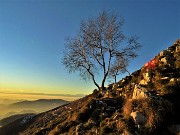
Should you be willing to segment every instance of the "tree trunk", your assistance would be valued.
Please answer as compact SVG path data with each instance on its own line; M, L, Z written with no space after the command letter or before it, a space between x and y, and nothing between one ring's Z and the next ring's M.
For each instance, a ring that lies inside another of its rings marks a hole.
M107 72L104 76L101 86L102 91L106 90L105 86L104 85L106 80L107 74Z
M93 82L98 88L99 91L100 89L100 87L99 86L93 78Z
M116 75L114 79L115 79L115 85L117 81Z
M100 90L100 88L96 81L95 82L94 74L92 73L88 70L87 70L91 76L94 84L97 86L98 90Z

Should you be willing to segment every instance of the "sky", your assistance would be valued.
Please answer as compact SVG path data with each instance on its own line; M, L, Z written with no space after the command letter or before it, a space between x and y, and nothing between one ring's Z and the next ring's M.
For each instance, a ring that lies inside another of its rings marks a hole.
M79 30L81 21L90 17L96 17L101 11L112 11L123 17L125 21L123 28L124 33L129 36L132 35L136 35L140 37L139 41L143 47L141 49L138 53L139 55L136 59L131 62L128 69L131 73L140 68L161 51L174 43L180 36L180 0L0 0L0 92L8 93L34 93L57 94L89 94L96 88L92 81L85 81L77 74L69 74L68 72L62 64L62 55L66 38L75 36ZM124 76L119 76L118 79L120 79Z

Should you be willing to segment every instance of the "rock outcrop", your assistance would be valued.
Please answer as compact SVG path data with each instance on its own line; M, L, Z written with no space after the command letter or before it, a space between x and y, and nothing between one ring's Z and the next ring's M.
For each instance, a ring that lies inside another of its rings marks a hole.
M147 89L148 88L143 87L139 85L135 85L135 87L133 91L132 99L136 99L147 98L151 95L150 94Z

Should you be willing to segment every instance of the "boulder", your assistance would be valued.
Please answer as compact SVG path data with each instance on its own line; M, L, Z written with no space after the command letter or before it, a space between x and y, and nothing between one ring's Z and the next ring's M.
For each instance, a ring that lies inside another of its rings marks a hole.
M143 87L139 85L135 85L135 87L133 93L132 99L138 99L143 98L147 98L151 95L150 94L145 87Z
M169 56L165 57L164 57L159 60L165 65L169 65L169 67L172 63L172 61L171 57L167 57Z
M162 61L166 66L167 62L167 57L165 57L161 59L161 63Z
M139 125L143 125L145 123L146 119L146 118L141 112L137 111L133 112L130 114L133 118L135 123L135 124Z

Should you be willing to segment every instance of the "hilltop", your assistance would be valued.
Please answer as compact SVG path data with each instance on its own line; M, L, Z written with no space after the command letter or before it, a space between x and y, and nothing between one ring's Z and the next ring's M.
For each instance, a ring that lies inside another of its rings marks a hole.
M94 90L93 93L80 99L34 116L23 117L15 121L0 128L0 135L14 135L18 134L23 135L57 135L61 134L68 135L100 134L105 135L105 134L118 135L160 135L169 135L180 134L180 90L180 38L171 46L161 52L147 63L142 66L142 68L136 71L129 76L127 76L115 84L109 84L105 91Z

